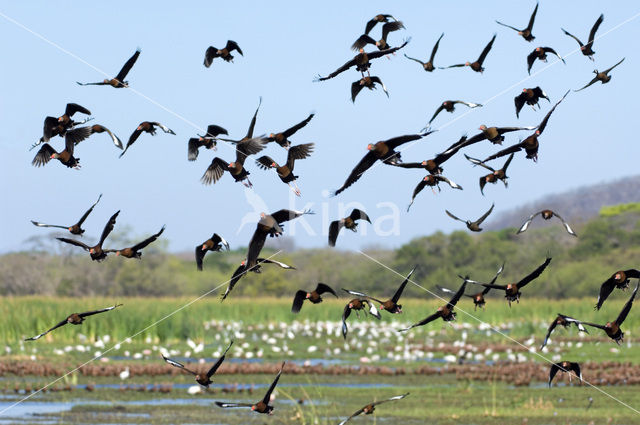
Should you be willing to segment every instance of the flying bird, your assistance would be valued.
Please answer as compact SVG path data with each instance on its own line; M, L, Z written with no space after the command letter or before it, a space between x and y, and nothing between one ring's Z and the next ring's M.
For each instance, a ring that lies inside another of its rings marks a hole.
M538 3L536 3L536 6L530 17L530 19L527 27L521 30L512 26L508 25L496 20L496 23L514 30L527 41L530 42L536 37L532 35L532 30L538 9Z
M338 297L335 291L329 286L321 282L317 284L315 291L308 292L303 290L298 290L295 295L291 309L292 313L298 313L302 307L304 301L307 300L314 304L321 303L323 300L321 295L325 293L329 293L333 295L337 298Z
M266 170L272 168L276 170L278 176L282 182L288 184L291 189L297 196L301 196L301 193L297 185L296 181L299 176L293 174L295 160L299 160L304 159L310 156L314 148L314 143L309 143L292 146L288 150L287 161L285 165L280 165L274 161L270 156L262 156L256 160L259 167Z
M107 253L115 252L116 256L121 256L125 258L132 258L141 259L142 254L140 251L153 242L157 240L159 236L164 232L165 226L163 226L160 231L155 234L136 244L131 247L129 247L117 250L110 249L104 251Z
M81 228L82 225L99 201L100 201L102 194L100 194L97 200L83 215L75 225L69 226L51 225L38 222L31 220L32 224L39 227L47 227L60 228L68 230L71 234L83 236L82 235L86 230Z
M534 88L525 88L519 95L514 98L514 102L516 111L517 118L519 118L519 114L525 103L532 106L535 111L535 105L539 106L539 101L542 97L550 102L549 98L543 90L539 86Z
M612 77L607 74L620 64L626 59L624 58L617 63L611 67L602 72L595 70L593 71L596 75L592 80L579 90L573 90L576 91L580 91L590 86L596 82L600 80L602 84L606 84L610 81Z
M245 276L248 271L259 273L261 272L261 265L266 264L273 264L285 269L295 270L295 267L286 264L278 261L266 258L258 258L256 261L258 264L249 270L246 266L246 260L243 260L239 266L235 270L224 293L221 297L221 302L225 300L233 289L237 283L241 278Z
M90 256L92 260L100 262L104 260L107 256L107 252L103 250L102 246L104 242L108 236L113 230L116 222L116 219L120 212L119 210L111 216L109 220L106 224L104 228L101 236L97 244L93 246L89 246L82 242L77 240L65 238L55 238L68 244L78 246L89 252Z
M153 122L145 121L141 123L131 135L128 141L126 146L122 152L119 157L123 156L131 145L135 142L142 133L143 132L150 133L153 137L156 133L156 127L160 128L166 133L175 135L175 132L169 128L158 122Z
M388 313L397 314L402 313L402 305L397 303L400 298L416 267L414 267L400 285L394 294L392 298L382 301L376 298L370 296L361 292L349 290L343 288L344 291L352 295L362 298L374 301L380 304L380 310L384 310L390 312Z
M367 312L378 320L382 319L380 313L374 304L369 300L365 298L355 298L350 301L344 308L342 316L342 333L344 340L347 337L348 329L346 322L352 311L356 311L356 314L359 318L359 311L367 307Z
M42 145L32 161L32 165L38 167L43 166L48 163L51 159L56 159L69 168L80 168L79 159L73 156L76 143L87 138L91 135L91 127L81 127L66 132L64 137L65 139L65 149L58 153L50 144L46 143Z
M367 22L364 34L369 34L371 30L375 27L377 23L385 23L390 22L390 19L394 21L398 20L391 15L389 14L379 14Z
M188 142L188 161L194 161L197 159L200 147L205 147L206 149L217 150L217 141L216 137L221 134L228 135L227 130L217 125L208 125L206 135L199 135L195 138L190 138Z
M551 116L555 109L564 99L568 93L568 91L550 110L546 115L538 126L535 132L517 144L502 150L497 153L490 156L481 162L483 163L516 152L518 152L524 149L526 153L526 158L531 159L535 162L538 156L539 144L538 138L542 133L546 127Z
M110 311L124 304L116 304L116 305L106 308L98 310L85 312L81 313L73 313L50 329L36 336L29 338L25 339L25 341L30 341L37 340L43 336L56 329L62 326L67 324L78 325L82 324L86 317L100 313Z
M356 220L364 220L371 223L369 216L363 211L357 208L352 210L351 214L347 217L337 220L331 222L329 228L329 234L328 236L329 246L335 246L339 232L344 227L356 233L358 224Z
M65 108L65 112L62 116L58 117L47 116L44 121L43 130L43 136L29 149L31 150L42 143L47 143L52 138L56 136L64 137L66 131L87 122L92 118L87 118L80 122L76 122L71 119L75 113L82 113L88 115L92 114L89 110L78 104L74 103L68 103Z
M408 204L407 210L408 212L414 201L416 196L427 186L431 187L434 194L435 194L435 190L432 188L437 187L439 192L441 190L439 184L441 182L447 183L450 187L454 189L463 190L461 186L454 182L450 180L446 177L441 175L433 175L429 174L422 179L415 188L409 205Z
M536 59L540 60L547 63L547 52L556 55L562 62L566 64L565 60L551 47L536 47L527 57L527 64L528 68L527 69L530 76L530 71Z
M375 410L376 406L387 402L399 400L405 398L410 393L406 393L401 395L392 397L388 399L375 402L368 404L352 414L351 416L344 420L337 425L343 425L349 421L353 418L362 414L368 415L372 414Z
M602 307L603 303L616 288L624 290L628 288L630 279L640 279L640 271L636 269L630 269L626 270L620 270L616 272L608 279L602 283L595 309L598 310Z
M491 49L496 37L495 33L490 41L485 47L480 55L476 61L472 62L466 62L462 64L457 64L442 68L443 69L457 67L462 67L469 66L473 71L483 73L484 69L482 66L485 59L487 55Z
M197 269L201 271L203 270L203 261L205 254L209 251L214 251L218 252L222 251L223 247L228 251L229 249L229 245L227 241L221 236L216 233L214 233L210 238L201 244L195 247L195 257L196 261Z
M570 372L574 372L581 382L582 380L582 376L579 364L575 362L561 361L563 362L555 363L551 366L549 374L548 386L550 387L553 379L558 371L569 373L569 377L571 381L571 376Z
M206 388L208 388L210 384L212 384L211 378L216 372L223 362L227 353L233 344L234 342L232 339L229 345L222 354L213 366L206 373L199 373L190 369L186 367L181 363L166 357L162 353L161 355L165 362L173 366L181 369L195 376L195 379L197 383Z
M77 82L78 85L86 86L87 85L107 85L111 86L115 88L125 88L129 86L127 81L124 80L138 58L140 54L141 50L138 48L131 58L129 58L115 78L109 79L104 79L103 82L89 83L83 83Z
M451 150L454 149L458 150L484 140L488 140L493 144L501 145L505 138L504 138L503 134L510 132L524 130L533 130L537 128L533 126L525 127L488 127L483 124L478 128L481 132L469 138L462 139L457 143L453 145L444 152L447 153Z
M422 162L406 163L396 163L391 165L402 168L415 169L423 169L434 175L440 174L444 171L440 165L449 159L458 152L459 148L463 146L467 139L466 135L461 137L461 138L444 152L438 154L433 158Z
M488 211L475 221L463 220L457 217L449 211L445 210L446 214L453 219L465 223L467 227L470 231L477 232L483 231L481 230L483 229L479 227L484 220L490 215L494 207L493 203Z
M590 31L588 41L586 45L582 43L579 39L562 28L561 28L564 33L572 38L578 42L581 51L583 55L587 56L590 60L594 60L592 56L596 53L592 50L595 34L602 22L603 22L604 16L605 15L601 14L594 24Z
M395 151L396 148L405 143L423 138L432 133L432 131L422 133L396 137L386 140L368 144L367 146L368 152L355 167L347 178L344 184L334 192L334 196L339 194L358 180L365 171L371 167L378 159L387 164L394 164L400 162L400 152Z
M423 326L441 317L443 321L448 322L455 320L457 314L453 311L455 306L460 299L464 293L467 282L466 278L463 283L458 290L447 304L438 308L437 311L424 319L418 322L413 324L409 327L404 329L399 330L399 332L404 332L416 327Z
M432 50L431 55L429 59L426 63L418 59L410 57L405 54L404 56L408 59L412 60L421 64L423 68L426 72L431 72L435 69L434 62L434 58L439 46L440 39L444 36L443 32L440 37L439 37Z
M500 285L483 283L470 280L465 280L468 282L481 285L487 288L496 289L505 291L505 297L511 307L511 302L515 301L519 303L519 299L521 295L520 289L540 276L542 273L550 263L552 259L548 257L545 262L528 275L516 283L510 283L506 285Z
M472 299L474 303L474 312L479 307L484 310L486 302L485 297L491 289L489 286L488 288L484 288L481 292L470 295L464 293L463 295ZM504 267L504 262L489 283L494 284L498 277L503 271ZM455 291L450 290L437 285L438 288L444 292L455 294ZM468 280L468 277L464 277L457 275L464 281Z
M428 128L436 117L442 110L446 110L448 112L453 113L455 109L455 104L462 104L467 106L470 108L482 107L484 105L458 100L446 100L438 107L425 128Z
M244 162L248 156L256 154L264 149L268 139L262 137L258 137L241 141L236 144L236 161L229 163L219 157L215 157L201 178L201 182L206 185L216 183L223 175L225 171L229 172L236 182L240 182L246 187L250 188L253 186L248 177L250 173L244 167Z
M397 31L405 28L401 21L391 21L384 24L382 28L382 38L378 41L374 40L372 37L367 34L362 35L352 44L351 49L357 51L364 48L367 44L371 44L376 46L379 50L383 50L387 49L391 47L387 42L387 37L390 32Z
M233 62L234 56L230 53L235 50L241 55L243 56L243 52L239 46L235 41L228 40L224 48L218 49L212 46L208 47L205 53L204 64L205 67L209 68L212 63L214 58L220 57L227 62Z
M218 401L214 402L220 407L223 408L227 408L250 407L252 411L260 413L267 414L271 415L274 409L274 407L269 404L271 400L271 395L277 384L279 380L283 370L285 363L284 361L276 377L267 391L263 399L255 404L243 403L220 402Z
M544 220L549 220L554 217L558 218L563 224L567 232L571 235L577 237L577 235L563 218L556 213L548 209L543 210L533 214L527 219L519 229L516 234L524 233L528 228L533 219L539 214Z
M370 90L376 89L375 83L379 84L382 88L385 94L389 97L386 87L379 77L375 76L365 76L359 80L352 83L351 88L351 99L354 104L355 99L362 89L366 87Z
M291 144L288 138L307 125L315 115L315 113L311 113L309 116L302 121L288 129L282 132L278 133L271 133L268 138L268 142L275 142L283 148L288 149Z
M482 196L484 196L483 190L486 184L489 183L495 184L498 180L502 181L506 189L508 185L507 181L508 177L506 174L507 169L514 156L514 153L511 153L500 170L496 170L477 159L464 155L469 161L476 165L479 165L486 169L490 171L490 173L486 175L479 178L479 184Z
M550 324L543 342L540 348L541 351L547 344L552 332L553 332L558 325L563 326L566 330L572 323L576 326L580 332L589 333L584 327L581 322L571 317L562 314L558 314L554 321Z

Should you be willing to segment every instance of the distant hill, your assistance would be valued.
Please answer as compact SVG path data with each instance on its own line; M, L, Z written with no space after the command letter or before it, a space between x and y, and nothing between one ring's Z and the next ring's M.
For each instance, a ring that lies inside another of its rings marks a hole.
M530 214L545 209L551 209L557 212L572 224L579 224L590 220L597 216L603 206L640 202L640 176L632 176L610 182L586 186L565 192L546 196L544 198L507 211L497 215L483 227L487 230L499 230L511 227L519 227ZM535 226L542 226L554 224L551 222L538 222Z

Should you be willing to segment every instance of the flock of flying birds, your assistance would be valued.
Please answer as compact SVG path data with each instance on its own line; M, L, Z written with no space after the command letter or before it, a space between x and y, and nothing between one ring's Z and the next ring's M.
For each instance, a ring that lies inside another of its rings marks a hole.
M487 139L492 145L501 145L507 133L526 130L534 132L520 142L480 160L464 155L471 164L485 168L490 173L479 178L480 191L484 195L485 184L501 182L507 187L507 169L518 152L524 151L527 159L537 160L539 139L556 108L567 97L568 91L546 114L539 124L533 127L504 127L481 125L479 133L471 137L464 136L434 158L418 162L402 162L399 147L406 143L419 140L431 134L430 126L441 111L453 112L457 104L477 109L481 104L458 100L445 100L437 109L421 133L400 136L367 145L368 152L356 165L342 186L333 193L338 195L358 181L366 171L379 161L394 168L421 169L428 173L414 189L409 208L419 193L427 186L439 189L442 182L459 191L462 187L443 175L443 164L462 149ZM197 160L200 148L215 150L219 140L235 145L236 156L232 163L215 156L201 178L203 184L217 183L226 171L237 181L250 188L249 171L244 168L247 158L262 151L268 143L274 142L287 151L286 163L281 165L269 156L261 156L255 162L262 169L274 169L282 182L288 184L297 196L301 195L293 173L295 161L308 158L314 150L314 143L293 145L289 138L308 124L314 118L314 113L285 131L254 137L254 131L260 103L252 118L246 135L238 140L219 137L229 133L217 124L208 125L206 134L188 139L187 156L189 161ZM42 167L53 158L70 168L80 168L79 159L74 156L76 146L93 134L106 132L123 156L144 132L154 136L157 128L168 134L176 135L170 128L156 121L144 121L134 130L125 146L113 132L100 124L81 126L91 120L73 121L74 114L90 115L91 111L80 105L70 102L60 117L45 117L42 137L32 148L42 144L31 164ZM410 37L396 47L389 46L388 36L405 28L402 22L387 14L379 14L366 23L365 31L351 46L359 54L325 77L317 76L316 81L329 80L354 67L361 77L351 84L352 102L364 87L373 90L378 84L388 96L387 88L379 77L370 75L371 60L394 54L409 43ZM448 322L456 319L455 307L462 296L471 298L476 309L485 307L485 297L491 289L504 292L507 303L519 302L522 288L539 277L550 264L552 258L547 258L542 264L518 282L505 284L495 283L504 268L504 263L489 283L475 281L466 276L457 291L437 286L443 292L452 294L452 298L430 315L400 332L405 332L438 319ZM262 265L271 264L287 270L295 267L259 255L267 238L283 235L283 223L313 212L282 209L270 214L262 213L248 247L246 258L233 273L222 299L226 299L242 276L249 272L260 273ZM355 297L346 304L342 316L342 334L346 340L348 332L347 320L353 310L358 316L361 310L379 320L383 309L391 314L403 313L400 298L415 268L406 277L391 298L383 300L355 290L343 289L346 293ZM109 219L96 245L90 246L77 239L56 238L61 241L85 249L93 261L103 261L110 252L126 258L141 258L141 250L156 240L164 230L164 226L155 234L129 248L107 249L102 247L114 227L120 211L116 211ZM549 326L541 348L547 345L551 334L559 324L566 328L573 324L582 332L587 332L585 325L603 330L609 338L620 344L624 336L620 327L630 311L638 289L637 285L616 319L604 325L582 321L560 313ZM437 68L433 63L444 33L438 37L427 62L404 55L410 60L420 63L425 71L468 66L473 71L483 73L483 64L496 39L494 35L476 60ZM628 289L630 279L640 279L640 271L632 269L617 271L601 285L596 308L600 309L614 289ZM370 217L361 209L354 209L349 216L330 222L328 242L331 247L336 245L338 235L343 227L356 232L360 219L371 223ZM291 311L299 314L305 300L315 304L321 303L323 294L339 295L326 283L318 283L313 291L300 290L295 293ZM215 402L222 408L249 407L255 412L271 414L274 408L269 404L285 365L283 364L263 399L254 404ZM216 232L211 237L194 249L197 269L202 271L204 255L209 251L229 250L229 243ZM224 48L220 49L210 46L205 53L204 66L209 68L216 57L233 63L232 51L244 55L236 41L228 40ZM232 345L233 340L207 374L200 374L169 358L163 357L167 363L194 375L197 383L207 388ZM525 89L514 99L516 118L525 104L538 107L540 99L550 99L539 86ZM116 88L126 88L130 85L124 80L141 54L139 48L114 78L94 83L77 83L81 85L106 85ZM99 310L72 314L46 331L26 341L36 340L65 324L79 325L89 316L110 311L122 305L118 304ZM563 33L579 42L581 54L593 61L595 34L604 18L601 14L591 29L586 44L562 28ZM80 238L85 231L81 226L101 199L102 194L74 225L53 225L32 221L35 226L61 228ZM545 209L530 216L517 232L523 233L538 214L545 220L557 217L570 235L577 236L568 223L554 211ZM526 57L527 71L531 69L536 60L546 61L549 53L566 62L552 47L537 47ZM577 363L565 361L551 365L549 385L558 371L573 372L581 379L580 367ZM500 25L513 29L528 42L534 41L533 27L538 9L537 4L526 28L520 29L495 21ZM452 219L463 222L470 231L480 232L482 222L493 212L493 206L475 221L461 219L449 211L445 211ZM372 414L378 404L403 399L408 393L368 404L340 423L341 425L360 414ZM608 83L612 77L608 73L622 62L624 58L603 72L594 71L595 77L577 92L597 82ZM52 146L56 135L64 138L64 149L58 153ZM488 166L487 162L507 156L506 162L498 169ZM382 28L381 39L377 41L370 35L378 23ZM467 284L481 286L482 290L472 294L465 294ZM370 52L364 50L369 43L378 49Z

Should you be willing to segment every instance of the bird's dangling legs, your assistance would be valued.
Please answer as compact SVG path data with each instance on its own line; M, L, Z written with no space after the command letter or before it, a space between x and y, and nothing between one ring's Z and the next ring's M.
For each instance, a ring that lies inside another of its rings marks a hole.
M249 188L252 188L253 186L249 179L247 178L243 180L242 179L242 183L245 187Z
M300 196L300 191L296 188L298 187L294 188L291 183L288 183L288 184L290 188L296 195L296 196Z
M74 123L74 125L81 125L86 123L94 119L93 117L87 117L86 119L80 122Z

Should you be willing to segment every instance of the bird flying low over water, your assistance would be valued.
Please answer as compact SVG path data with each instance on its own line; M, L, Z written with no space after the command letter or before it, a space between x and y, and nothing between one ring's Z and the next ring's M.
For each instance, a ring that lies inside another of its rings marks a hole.
M476 72L483 73L484 69L482 66L485 59L487 55L491 49L494 42L496 38L496 34L495 33L490 41L485 47L476 61L472 62L467 62L460 64L453 65L446 67L440 69L443 69L457 67L462 67L469 66L472 70Z
M601 14L596 21L590 31L588 40L587 44L583 44L577 37L571 34L565 30L561 28L564 33L572 38L578 42L580 49L583 55L587 56L590 60L594 60L592 56L596 53L592 50L595 34L602 22L603 22L604 16L605 15Z
M574 372L581 382L582 380L582 376L579 364L575 362L561 361L563 362L555 363L551 366L549 374L548 385L550 388L553 379L558 371L569 373L569 378L571 381L571 373L569 372Z
M498 24L514 30L527 41L530 42L536 37L532 35L532 30L535 20L538 9L538 2L536 5L530 17L529 23L528 23L527 27L521 30L509 25L508 25L496 20Z
M396 137L386 140L368 144L367 146L368 152L354 168L343 185L334 192L334 196L339 194L358 180L365 171L372 167L377 160L380 160L387 164L394 164L400 162L401 158L400 153L395 151L396 148L405 143L421 139L432 133L432 131L421 133Z
M51 225L38 222L31 220L32 224L39 227L47 227L60 228L68 230L71 234L83 236L82 235L86 230L81 228L82 225L99 201L100 201L102 194L100 194L97 200L83 215L75 225L69 226Z
M403 292L415 269L414 267L400 285L394 294L393 297L385 301L382 301L376 298L370 296L361 292L349 290L343 288L344 291L352 295L374 301L380 304L380 310L385 310L393 314L397 314L402 313L402 305L398 304L398 302Z
M562 314L558 314L558 315L550 325L548 329L545 337L540 349L541 350L546 346L550 337L552 333L559 324L565 328L566 328L573 324L577 327L580 332L589 333L584 327L581 322L575 319L568 316Z
M89 252L91 259L99 262L103 260L107 257L107 252L103 250L102 246L104 242L108 236L113 230L116 222L116 219L120 212L119 210L114 214L113 214L107 223L104 228L101 236L97 244L91 247L80 241L72 239L64 238L55 238L60 241L80 247Z
M481 193L484 196L483 190L486 184L486 183L490 183L495 184L498 180L502 181L506 189L508 185L507 181L508 177L506 174L507 169L514 156L512 152L500 170L496 170L477 159L469 157L465 154L465 158L475 165L479 165L488 170L492 172L484 176L480 177L479 182Z
M298 290L295 295L291 309L292 313L298 313L302 307L304 301L307 300L314 304L321 303L323 300L321 295L325 293L329 293L333 295L337 298L338 297L335 291L329 286L321 282L317 284L315 291L308 292L303 290Z
M261 266L264 264L273 264L283 269L295 270L297 268L278 261L266 258L257 258L256 263L258 264L249 270L246 265L248 263L244 259L234 272L225 291L221 296L221 302L225 300L233 289L239 280L243 277L250 271L256 273L261 273Z
M532 106L535 111L535 105L539 106L539 101L542 97L550 102L549 98L543 90L539 87L534 88L525 88L519 95L514 98L514 102L516 111L517 118L519 118L519 114L525 103Z
M228 40L224 48L218 49L212 46L208 47L205 53L204 64L205 67L209 68L212 63L214 58L220 57L227 62L233 62L234 56L230 53L235 50L241 55L243 56L243 52L239 46L235 41Z
M626 270L620 270L616 272L608 279L602 283L595 309L598 310L602 307L603 303L616 288L623 290L629 288L629 279L640 279L640 271L636 269L630 269Z
M488 284L466 279L467 282L484 286L486 288L496 289L505 291L505 297L511 307L511 302L515 301L519 303L519 299L521 295L520 289L540 276L542 273L551 262L552 258L546 258L545 262L538 267L532 272L516 283L510 283L506 285Z
M539 215L545 220L549 220L554 217L558 218L563 224L567 232L571 235L577 237L577 235L563 218L556 213L548 209L543 210L533 214L527 219L519 229L516 234L522 233L526 231L534 218Z
M596 75L590 82L580 89L573 91L580 91L586 88L599 81L603 84L607 83L613 78L607 74L620 64L626 59L624 58L617 63L611 67L602 72L595 70L593 71Z
M464 293L467 282L466 278L458 290L447 304L438 308L436 312L428 316L424 319L418 322L413 324L409 327L404 329L399 330L399 332L407 331L415 327L423 326L439 318L446 322L453 321L456 317L456 313L453 311L455 306L460 299Z
M29 341L36 340L40 338L50 332L62 326L67 324L78 325L82 324L86 317L97 314L105 312L110 311L124 304L116 304L116 305L102 309L98 310L85 312L81 313L73 313L50 329L36 336L29 338L25 339L25 341Z
M474 232L479 232L483 229L479 227L484 220L490 215L494 207L493 203L489 210L480 217L480 218L473 222L469 220L463 220L457 217L449 211L445 210L446 214L453 219L465 223L468 229Z
M329 233L328 238L329 242L329 246L335 246L339 232L344 227L355 232L357 231L357 227L358 225L357 220L364 220L371 223L369 216L363 211L359 209L353 209L350 215L347 217L337 220L331 222L329 228Z
M216 137L221 134L228 135L227 130L217 125L208 125L206 134L195 138L190 138L188 142L188 161L195 161L198 156L200 147L205 147L206 149L217 150L217 141Z
M547 52L556 55L562 62L566 64L565 60L551 47L536 47L527 57L527 64L528 68L527 69L529 74L532 67L536 59L540 60L547 63Z
M414 189L411 200L407 208L408 212L416 197L426 186L430 186L435 195L435 190L432 188L437 187L439 192L441 190L439 184L441 182L447 183L450 187L454 189L463 190L462 186L461 186L444 176L440 175L433 175L429 174L422 179Z
M311 113L307 118L297 124L282 132L269 134L268 139L269 142L274 142L286 149L289 149L291 142L290 143L289 138L309 123L315 115L315 113Z
M195 376L195 379L197 383L206 388L208 388L210 384L212 384L211 378L216 372L223 362L227 353L233 344L234 342L232 339L229 345L222 354L213 366L208 370L206 374L196 372L186 367L181 363L166 357L162 353L161 355L165 362L173 366L181 369Z
M229 245L227 241L221 236L216 233L214 233L210 238L201 244L195 247L195 256L197 268L198 270L202 271L203 267L203 260L206 252L211 251L215 251L220 252L223 248L229 251Z
M314 143L308 143L292 146L288 149L287 162L283 165L279 165L270 156L262 156L256 160L259 167L266 170L272 168L276 170L278 176L282 182L288 184L291 189L297 196L302 196L296 182L298 176L293 174L294 166L296 160L304 159L309 157L313 151L314 147Z
M352 83L351 88L351 98L352 102L355 102L355 99L362 89L366 87L370 90L374 90L376 88L375 85L376 83L381 86L385 94L389 97L386 87L379 77L375 76L365 76L359 80Z
M401 395L392 397L388 399L382 400L368 404L352 414L351 416L344 420L337 425L342 425L346 423L355 417L361 414L370 415L375 411L375 407L379 405L387 402L401 400L411 393L406 393Z
M137 60L140 54L141 50L138 48L131 58L129 58L115 78L110 79L106 79L101 82L91 83L83 83L77 82L78 85L86 86L87 85L107 85L111 86L115 88L124 88L128 87L128 81L124 80L131 69Z
M158 239L165 229L164 225L160 230L160 231L155 234L136 244L131 247L115 250L111 249L105 250L105 253L109 253L114 252L117 256L121 256L127 258L132 258L141 259L142 253L139 251Z
M410 57L409 56L405 54L404 56L408 59L412 60L421 64L423 68L426 72L431 72L435 69L434 62L434 58L439 46L440 39L444 36L443 32L440 37L439 37L432 50L431 55L429 59L426 63L418 59Z
M227 408L250 407L252 411L259 413L267 414L271 415L275 407L269 405L271 398L272 393L276 386L279 380L286 362L283 362L281 367L276 377L267 391L265 395L262 400L254 404L244 403L221 402L217 401L214 403L218 406L223 408Z
M467 106L472 109L474 108L481 107L484 105L458 100L445 100L437 109L427 124L425 128L429 127L436 117L442 110L452 113L454 112L456 104L462 104Z
M346 322L351 313L351 311L355 311L357 316L359 317L359 311L367 307L367 312L378 320L382 319L380 313L376 307L369 299L363 298L355 298L350 301L344 308L342 316L342 334L345 340L348 332L348 328Z
M169 128L158 122L153 122L145 121L141 123L131 135L124 150L120 155L121 158L126 152L131 145L135 143L135 142L142 133L142 132L146 132L154 136L156 133L156 127L160 128L166 133L175 135L175 132Z

